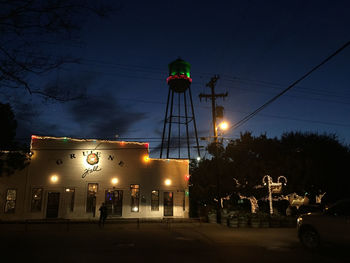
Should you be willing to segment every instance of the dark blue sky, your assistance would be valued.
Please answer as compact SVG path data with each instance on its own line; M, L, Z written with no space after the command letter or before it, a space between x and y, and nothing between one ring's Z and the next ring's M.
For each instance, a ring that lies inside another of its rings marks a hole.
M36 82L39 87L49 87L56 84L75 93L86 92L87 99L63 103L45 102L42 98L30 96L12 99L20 126L17 136L24 137L30 134L98 138L114 138L116 134L123 138L137 138L141 141L149 141L151 148L160 142L168 88L166 82L168 63L180 56L192 65L192 91L200 136L212 136L210 102L200 101L197 94L210 91L205 85L215 73L222 76L217 85L217 92L228 92L230 97L217 103L225 107L225 118L232 124L238 121L284 89L350 39L350 5L348 1L136 1L125 1L123 10L104 20L88 18L81 33L81 42L54 46L52 52L57 54L66 53L82 58L79 65L67 65ZM230 130L224 137L237 138L241 132L250 131L255 135L266 133L268 137L280 136L283 132L302 131L336 133L341 142L350 144L350 62L350 48L348 48L244 125L235 130Z

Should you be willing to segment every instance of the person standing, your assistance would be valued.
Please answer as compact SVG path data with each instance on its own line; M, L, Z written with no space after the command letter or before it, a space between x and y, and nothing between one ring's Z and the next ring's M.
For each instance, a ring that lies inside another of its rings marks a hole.
M103 204L102 202L102 204L99 209L100 213L99 224L100 227L103 227L105 223L107 216L108 212L107 214L107 207L104 202Z

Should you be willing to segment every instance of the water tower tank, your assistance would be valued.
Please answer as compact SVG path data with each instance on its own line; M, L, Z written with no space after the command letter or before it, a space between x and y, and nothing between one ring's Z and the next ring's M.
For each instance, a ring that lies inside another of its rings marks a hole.
M169 71L169 77L167 78L167 82L171 89L177 93L181 93L187 90L189 87L192 81L191 77L190 72L191 65L187 62L183 60L179 57L178 59L172 62L168 65Z

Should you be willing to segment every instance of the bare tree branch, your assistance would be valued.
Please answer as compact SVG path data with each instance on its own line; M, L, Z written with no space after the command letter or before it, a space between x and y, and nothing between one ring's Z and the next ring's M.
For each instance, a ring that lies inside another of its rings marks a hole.
M108 0L102 0L98 1L90 0L0 0L0 88L17 88L22 87L30 94L38 94L38 95L61 101L64 98L47 93L47 91L40 89L33 89L30 76L33 75L38 76L59 68L63 65L69 63L79 63L78 58L71 58L66 55L52 56L52 49L47 44L51 42L60 43L76 41L79 31L87 17L92 14L100 17L104 17L110 13L120 10L121 6L114 7L110 5ZM76 99L80 96L74 96L66 99Z

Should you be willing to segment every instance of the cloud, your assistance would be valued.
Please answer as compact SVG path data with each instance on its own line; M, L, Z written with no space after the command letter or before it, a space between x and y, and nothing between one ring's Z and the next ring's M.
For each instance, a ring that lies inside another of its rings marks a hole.
M101 138L112 138L117 134L120 136L124 136L132 126L147 118L145 113L136 112L120 104L116 98L111 94L107 93L103 93L96 96L92 96L80 100L69 102L69 113L75 122L80 125L80 132L74 136L80 137Z
M49 81L43 86L42 93L48 95L47 99L55 98L59 101L67 101L78 98L85 97L88 87L92 86L96 79L96 75L92 73L86 72L79 72L74 74L69 74L71 73L60 75L62 76L58 78L54 78Z
M50 123L46 121L41 119L42 111L41 106L34 103L25 102L18 100L14 104L13 102L13 106L18 126L17 125L16 136L17 140L23 143L29 143L32 134L43 135L52 135L54 136L62 133L61 127L55 123Z

